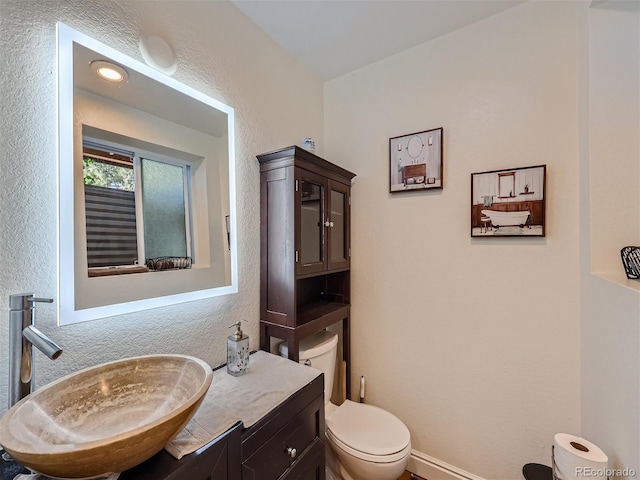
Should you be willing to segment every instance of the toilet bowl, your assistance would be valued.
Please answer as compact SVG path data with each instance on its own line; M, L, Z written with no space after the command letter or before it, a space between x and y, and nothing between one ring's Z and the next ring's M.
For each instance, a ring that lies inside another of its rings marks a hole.
M334 475L345 480L396 480L405 470L409 460L411 450L410 435L408 429L397 417L381 408L348 400L338 407L330 402L332 390L338 338L336 333L326 331L322 331L300 342L299 353L300 362L323 371L325 384L325 413L327 449L327 465ZM283 343L279 347L281 355L286 357L288 353L287 344Z
M345 480L394 480L401 476L406 468L411 451L410 436L408 429L399 419L383 409L371 405L355 403L347 400L326 419L326 437L339 463L340 472Z

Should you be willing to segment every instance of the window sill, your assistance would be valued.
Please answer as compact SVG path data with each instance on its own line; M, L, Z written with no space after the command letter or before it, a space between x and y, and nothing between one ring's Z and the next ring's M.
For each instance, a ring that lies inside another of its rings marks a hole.
M93 267L88 269L88 277L96 277L118 275L138 273L145 273L150 271L146 266L140 265L127 265L123 266L101 267Z

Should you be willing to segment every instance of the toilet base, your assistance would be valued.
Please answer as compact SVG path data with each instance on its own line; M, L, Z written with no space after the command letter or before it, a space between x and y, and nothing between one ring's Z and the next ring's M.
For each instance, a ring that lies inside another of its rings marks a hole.
M327 444L326 449L326 466L325 470L326 476L326 480L355 480L344 468L340 462L336 458L331 448Z
M326 480L342 480L338 474L337 474L327 466L326 465L325 470Z
M340 474L342 478L342 480L356 480L346 471L342 465L339 466L340 472Z
M395 462L389 463L378 463L366 462L352 457L344 452L338 452L334 451L334 446L328 441L326 447L326 460L327 472L331 472L332 477L327 476L327 480L334 478L338 480L397 480L406 469L410 455L410 447L405 457Z

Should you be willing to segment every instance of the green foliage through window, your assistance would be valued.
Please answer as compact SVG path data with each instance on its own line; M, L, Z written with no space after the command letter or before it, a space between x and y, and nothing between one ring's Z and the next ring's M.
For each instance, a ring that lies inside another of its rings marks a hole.
M101 161L101 160L85 156L83 158L83 165L84 183L88 185L93 185L122 190L135 191L135 182L133 169L125 166L119 166Z

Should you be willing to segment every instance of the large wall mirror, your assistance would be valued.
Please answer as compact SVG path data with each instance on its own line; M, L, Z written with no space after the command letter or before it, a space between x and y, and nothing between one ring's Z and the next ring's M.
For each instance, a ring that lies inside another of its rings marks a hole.
M59 281L58 324L63 325L237 292L237 254L235 228L235 192L234 113L232 108L185 85L59 22L58 28L59 152Z

